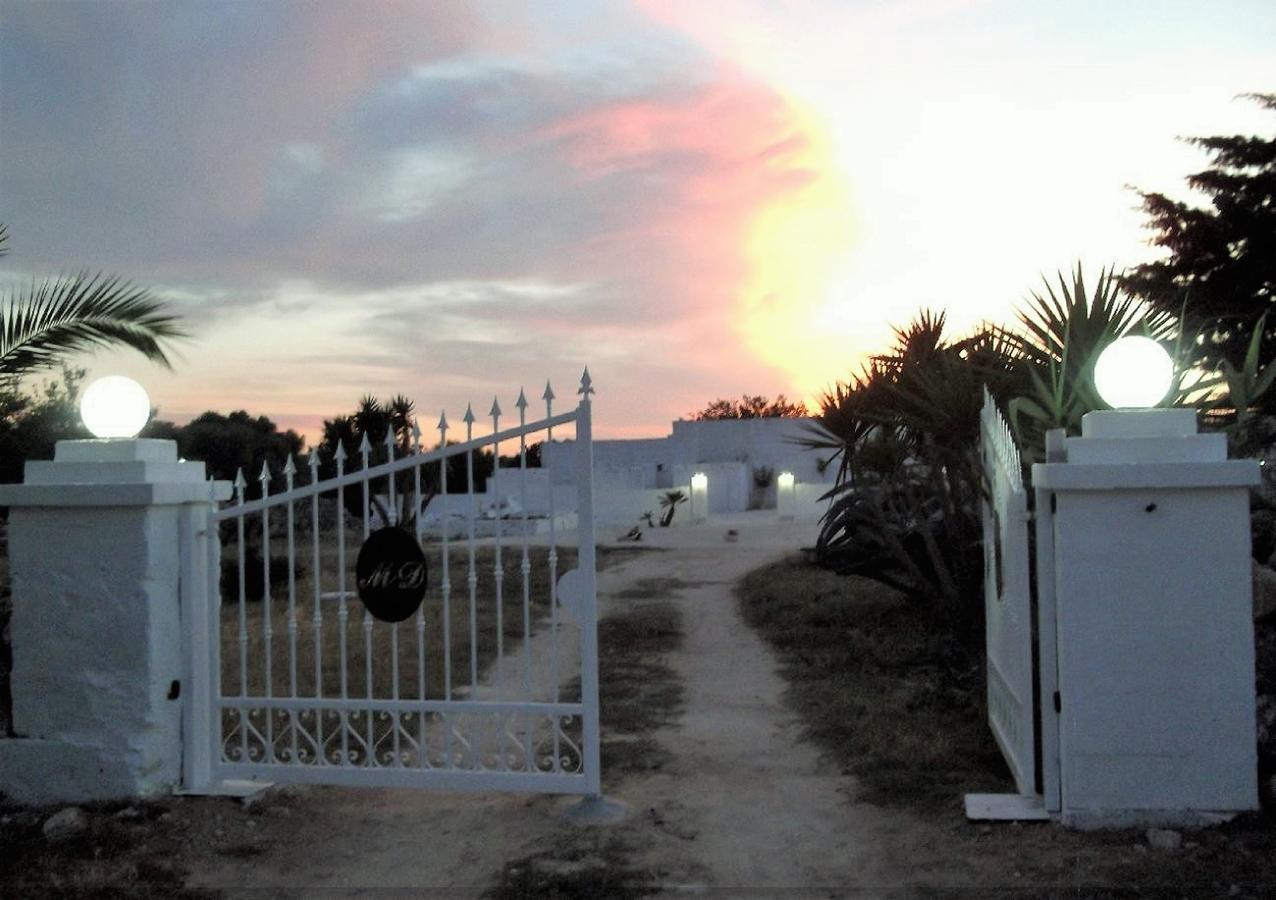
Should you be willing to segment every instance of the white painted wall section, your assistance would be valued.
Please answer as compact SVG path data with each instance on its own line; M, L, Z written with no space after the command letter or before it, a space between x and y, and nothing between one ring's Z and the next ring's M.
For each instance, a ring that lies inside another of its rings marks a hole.
M188 684L180 598L182 517L229 495L230 484L205 482L203 463L179 463L172 441L60 441L54 461L27 463L25 484L0 486L0 503L10 506L9 547L13 600L13 727L19 738L0 740L0 791L23 803L71 802L168 793L181 780L183 687Z

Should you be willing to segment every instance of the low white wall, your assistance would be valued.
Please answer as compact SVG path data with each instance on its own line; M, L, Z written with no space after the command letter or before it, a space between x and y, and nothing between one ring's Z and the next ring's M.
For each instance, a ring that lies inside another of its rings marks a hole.
M824 483L798 483L794 484L794 518L804 520L817 520L823 516L828 507L830 501L819 499L832 488L832 484Z
M660 500L668 491L661 489L616 490L596 489L594 496L595 522L608 525L617 524L633 525L638 524L643 513L651 512L654 520L658 523L663 512ZM678 505L672 524L681 525L690 523L690 504L685 502ZM690 496L689 488L683 488L688 500Z
M791 472L799 483L831 487L837 470L830 464L821 471L819 463L828 456L791 442L809 434L810 419L769 419L674 422L670 436L654 439L594 441L595 486L610 489L636 489L641 488L688 489L692 472L701 471L710 476L709 507L711 513L743 512L753 506L773 508L776 502L775 478L782 472ZM569 483L574 476L574 447L570 440L544 447L542 453L555 483ZM755 488L753 475L763 468L772 470L772 483L766 488Z
M576 510L576 491L574 485L553 484L552 504L547 472L535 481L529 480L526 496L527 505L523 508L523 495L520 484L516 480L511 484L503 470L500 482L500 496L510 509L516 508L511 503L533 516L547 516L552 512L556 514L571 513ZM489 491L475 494L453 493L433 497L425 510L424 521L429 525L437 524L446 510L449 518L464 518L476 515L494 507L498 497ZM488 488L492 486L489 479Z
M690 494L689 485L694 474L702 473L707 477L708 509L710 515L746 511L749 506L752 478L749 466L741 462L682 464L674 467L674 481Z

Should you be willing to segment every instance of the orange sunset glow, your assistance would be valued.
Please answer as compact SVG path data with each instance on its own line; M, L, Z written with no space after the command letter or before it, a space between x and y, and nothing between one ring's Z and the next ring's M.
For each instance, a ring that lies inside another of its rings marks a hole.
M849 376L922 306L945 309L956 332L985 319L1004 320L1041 275L1076 263L1132 265L1153 255L1129 186L1175 192L1200 159L1177 135L1248 132L1261 114L1232 97L1261 87L1272 62L1255 29L1201 9L1149 23L1138 2L1100 13L1074 2L1039 10L993 0L612 2L488 7L448 2L234 6L188 1L170 16L118 4L26 4L6 9L0 44L5 145L0 190L14 251L0 263L0 279L21 284L41 274L82 267L125 275L167 299L192 332L170 373L122 352L84 357L91 375L121 372L146 383L161 418L181 422L206 410L244 409L315 438L323 420L348 411L362 394L407 394L430 420L552 381L566 390L589 364L598 390L597 433L614 437L665 434L670 422L719 397L783 393L815 403L823 390Z

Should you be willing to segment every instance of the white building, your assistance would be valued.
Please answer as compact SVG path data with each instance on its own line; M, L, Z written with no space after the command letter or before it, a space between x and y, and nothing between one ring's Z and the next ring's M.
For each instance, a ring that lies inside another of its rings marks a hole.
M681 489L689 494L693 474L704 474L707 481L707 512L711 515L784 506L799 518L818 518L825 506L817 499L832 487L837 465L829 463L829 454L808 449L795 442L810 433L807 426L815 420L806 417L675 421L670 436L653 439L594 440L595 507L600 521L635 521L648 510L659 516L659 498L668 491ZM555 485L571 483L573 459L570 441L561 441L548 448L542 453ZM782 472L793 476L793 488L779 485ZM791 498L780 499L782 491L792 490Z
M705 475L705 496L696 495L696 517L769 509L796 518L816 520L826 508L819 498L832 487L837 468L827 453L808 450L794 441L808 434L809 418L764 418L743 420L675 421L670 435L662 438L594 440L594 504L596 521L608 524L637 524L646 512L659 520L663 495L680 489L691 499L693 475ZM536 518L575 514L574 441L565 439L546 446L541 453L544 468L501 468L498 480L489 478L481 495L449 495L445 517L443 497L435 497L424 514L428 527L436 527L444 520L464 516L469 508L485 511L512 505ZM672 525L686 524L692 520L691 503L679 506Z

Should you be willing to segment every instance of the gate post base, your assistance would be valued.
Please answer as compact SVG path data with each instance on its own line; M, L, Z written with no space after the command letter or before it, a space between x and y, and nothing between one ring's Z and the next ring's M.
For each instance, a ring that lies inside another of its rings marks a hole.
M562 814L563 820L571 825L583 827L618 824L629 816L629 806L624 802L599 795L584 796L576 803L568 807Z
M27 461L24 484L0 486L0 504L9 506L9 557L12 588L12 728L20 737L0 742L0 789L21 802L37 804L149 796L170 792L182 780L183 712L194 690L183 650L192 625L182 619L182 590L192 586L183 576L182 535L194 532L190 519L228 493L224 483L206 482L204 464L178 461L175 442L163 440L58 441L53 461Z
M964 796L965 816L970 821L1048 821L1053 817L1045 808L1043 798L1039 795L1011 794L970 794Z
M0 792L13 802L24 805L41 805L117 799L121 797L152 797L169 793L172 779L167 771L136 765L140 752L117 752L97 746L65 739L55 740L19 738L0 739Z
M241 779L227 779L218 781L211 781L206 784L193 787L181 787L173 792L180 796L199 796L230 797L242 800L247 804L251 804L253 799L274 787L274 783Z

